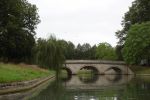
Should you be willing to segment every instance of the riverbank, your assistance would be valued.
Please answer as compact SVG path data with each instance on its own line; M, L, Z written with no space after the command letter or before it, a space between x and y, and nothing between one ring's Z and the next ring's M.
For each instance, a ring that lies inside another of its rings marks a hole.
M0 63L0 83L9 83L16 82L27 81L39 78L42 78L50 76L55 74L55 72L54 71L50 71L48 70L42 69L34 65L16 64L18 65L14 64L8 64Z
M48 80L53 78L55 76L55 72L53 71L46 70L38 67L35 65L18 64L8 64L0 63L0 95L5 94L18 92L23 91L29 90L35 87L36 87L41 84Z
M150 66L129 66L130 69L137 75L150 75Z
M36 96L42 91L48 87L49 85L49 83L50 85L52 81L53 82L55 78L50 78L52 79L48 79L48 80L43 82L39 85L35 87L28 89L27 91L23 90L23 92L18 92L12 91L15 93L11 93L11 92L8 94L9 93L5 94L4 91L6 91L6 88L1 95L1 92L3 90L0 90L0 100L29 100L29 98ZM27 87L26 88L27 90Z

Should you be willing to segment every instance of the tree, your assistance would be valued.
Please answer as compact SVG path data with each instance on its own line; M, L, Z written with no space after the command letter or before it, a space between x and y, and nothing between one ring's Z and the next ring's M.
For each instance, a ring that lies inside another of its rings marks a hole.
M89 59L97 59L96 54L96 52L97 46L95 45L91 47L89 51Z
M62 68L62 65L65 59L64 58L63 49L62 45L60 45L58 40L55 40L57 39L53 36L52 36L47 40L39 38L41 39L38 39L36 47L36 56L35 54L36 63L41 66L48 69L53 69L57 71L59 74L60 68L61 66Z
M136 24L132 26L131 27L128 33L124 48L123 49L123 56L125 61L129 64L140 64L142 60L147 60L145 61L150 62L150 22L145 22L147 23L137 24Z
M68 41L68 49L67 47L68 51L68 52L66 56L66 59L74 59L75 51L75 46L72 42Z
M97 48L96 50L96 54L98 58L98 59L105 60L116 60L116 56L114 48L109 44L107 43L100 43Z
M78 44L75 50L75 54L74 58L77 59L82 59L83 54L82 53L82 48L81 44Z
M69 41L68 42L64 40L58 40L59 44L62 46L62 50L65 57L65 59L73 59L74 55L74 51L75 47L73 43Z
M123 61L121 60L123 60L122 51L123 46L119 45L117 45L115 49L116 55L117 56L117 60Z
M75 55L74 59L86 59L84 60L90 59L94 59L95 57L95 46L91 47L92 46L88 43L84 43L83 45L79 44L77 46L75 50Z
M122 58L122 53L121 53L123 46L124 48L124 43L125 43L128 32L131 26L137 23L140 23L138 24L145 22L150 21L150 12L149 14L150 8L150 0L134 0L136 1L132 2L132 6L130 7L128 12L126 12L123 18L123 20L121 24L122 24L123 28L122 30L118 30L116 33L117 38L119 39L118 46L122 48L117 48L116 51L117 49L116 53L117 51L117 56Z
M2 52L0 55L0 56L3 60L10 61L25 61L30 59L32 55L32 49L35 43L35 42L34 38L36 25L40 22L39 17L37 13L37 9L36 6L29 3L25 0L1 0L0 3L0 52Z
M68 45L67 41L63 40L58 40L59 45L63 46L62 47L62 51L66 59L68 56Z
M129 29L130 29L131 25L133 25L137 23L140 23L138 24L145 22L150 21L150 12L149 14L150 10L150 0L135 0L132 4L132 5L129 9L129 11L125 13L122 23L123 29L116 32L116 36L120 39L119 40L118 44L120 45L123 45L126 39L127 34Z
M90 59L90 55L91 57L90 53L91 47L89 43L84 43L82 46L82 52L81 50L82 54L82 59Z

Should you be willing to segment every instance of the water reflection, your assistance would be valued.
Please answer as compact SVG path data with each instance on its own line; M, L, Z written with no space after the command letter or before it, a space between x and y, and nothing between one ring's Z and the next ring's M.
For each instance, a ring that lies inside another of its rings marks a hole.
M146 78L133 78L132 80L132 76L115 76L105 75L103 76L95 76L97 77L96 80L90 79L87 80L91 82L86 83L83 78L76 76L71 76L73 77L69 80L65 81L56 80L48 83L45 88L41 90L37 90L33 92L29 92L28 95L27 95L21 98L21 96L20 95L20 100L149 100L150 96L150 76ZM4 100L15 100L17 99L12 99L9 98Z
M51 83L48 88L43 91L37 96L36 95L33 99L32 97L31 100L148 100L148 99L150 96L149 94L150 90L150 84L147 82L143 81L139 79L134 78L132 81L132 77L134 76L114 76L107 75L103 76L96 76L96 81L90 78L91 82L90 83L86 83L84 80L84 78L81 78L77 76L71 76L73 77L69 80L64 82L58 81Z
M94 83L99 79L99 75L92 74L86 75L82 74L84 75L80 75L79 77L79 81L80 81L86 84ZM73 79L75 76L72 77L72 78Z
M72 77L69 81L65 82L63 82L63 83L67 90L68 89L87 89L85 90L90 89L97 89L108 88L112 86L115 87L113 86L118 87L116 86L120 87L120 85L122 86L124 84L128 83L133 77L131 74L130 76L124 75L101 75L103 76L99 75L96 75L92 77L86 77L86 79L83 75L83 77L73 76Z

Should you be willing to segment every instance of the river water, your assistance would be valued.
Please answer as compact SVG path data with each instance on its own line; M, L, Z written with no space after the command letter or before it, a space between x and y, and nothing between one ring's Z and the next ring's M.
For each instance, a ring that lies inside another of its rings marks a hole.
M141 76L137 77L133 76L117 75L106 75L98 76L100 75L96 75L89 78L80 76L72 76L68 78L59 80L56 80L54 79L45 83L38 87L32 90L21 93L11 94L0 96L0 100L150 100L150 76Z

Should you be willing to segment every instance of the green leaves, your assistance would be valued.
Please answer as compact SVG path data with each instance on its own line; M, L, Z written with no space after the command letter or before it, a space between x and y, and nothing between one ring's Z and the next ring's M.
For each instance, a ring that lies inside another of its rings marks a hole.
M86 60L91 59L96 59L96 47L97 49L96 45L92 46L88 43L84 43L83 45L79 44L77 46L75 49L75 54L74 59L82 59Z
M56 38L52 36L47 40L43 39L38 39L37 44L35 50L36 51L35 54L36 63L43 67L51 69L55 69L56 70L61 69L58 67L61 67L64 61L64 55L62 49L63 51L62 45L60 45L58 40L56 40Z
M138 24L145 22L150 21L150 0L135 0L132 4L132 6L130 7L128 12L126 12L123 18L122 24L123 28L123 29L116 32L116 36L119 38L119 42L118 43L122 45L123 45L126 39L126 36L132 24L133 25L137 23L140 23Z
M135 47L137 45L141 44L140 41L147 39L145 35L140 36L142 35L139 34L147 33L148 29L145 29L145 27L136 27L132 27L132 30L130 30L131 26L136 24L138 26L138 24L144 23L148 21L150 21L150 0L135 0L132 4L132 5L133 6L129 7L129 11L125 13L124 18L123 16L123 20L121 24L123 28L121 29L123 30L118 30L116 33L116 35L119 40L118 45L122 47L123 47L125 42L128 41L127 38L129 39L130 38L136 38L136 40L133 40L129 42L133 45L130 47ZM119 50L117 54L119 58L122 58L122 49ZM130 33L135 34L131 36L129 37L128 37L128 33ZM146 40L147 42L141 45L143 45L144 46L145 44L145 47L148 41ZM136 33L136 30L138 30L138 33ZM140 51L140 48L136 49ZM150 31L150 28L149 29ZM126 44L127 46L127 43Z
M147 23L137 24L133 25L130 29L128 33L124 48L123 47L123 52L124 60L129 64L141 64L139 63L143 60L145 60L149 61L150 59L150 52L149 54L150 46L150 22L145 22Z
M24 61L28 61L32 56L31 51L32 53L32 49L35 43L34 37L35 33L36 25L40 22L39 17L37 13L37 9L35 5L30 4L27 0L1 0L0 3L0 51L0 56L3 60L10 61L18 61L16 62Z
M116 56L115 50L110 44L106 43L100 43L97 48L96 50L96 54L98 58L98 59L105 60L116 60L117 59Z

